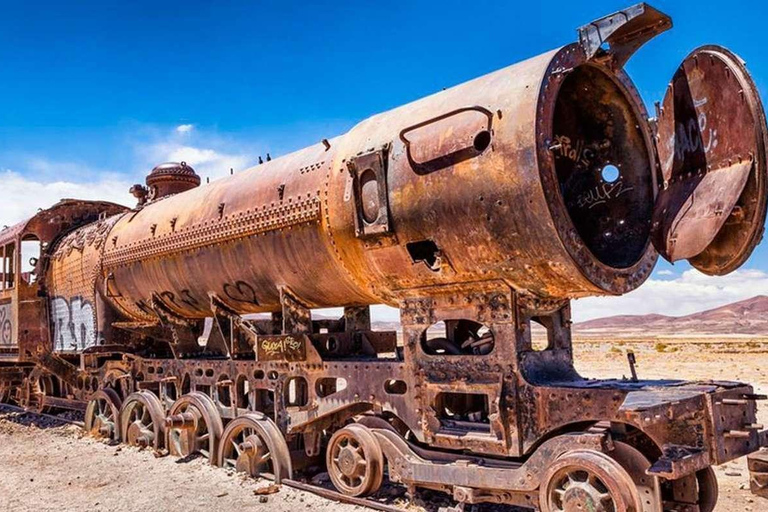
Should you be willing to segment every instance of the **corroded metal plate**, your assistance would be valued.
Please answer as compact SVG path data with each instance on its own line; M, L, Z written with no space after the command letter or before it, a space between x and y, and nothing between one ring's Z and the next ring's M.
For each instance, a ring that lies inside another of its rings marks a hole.
M657 146L660 160L662 181L654 212L652 231L656 248L669 261L689 259L692 265L705 273L720 275L734 271L748 258L757 243L764 228L766 199L765 140L765 118L755 87L743 63L725 48L708 46L695 51L687 57L673 77L659 113Z

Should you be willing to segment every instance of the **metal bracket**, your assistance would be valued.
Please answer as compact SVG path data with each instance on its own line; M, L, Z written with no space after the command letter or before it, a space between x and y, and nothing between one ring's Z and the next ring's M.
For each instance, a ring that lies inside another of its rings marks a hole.
M312 327L311 312L308 306L304 304L286 287L279 287L282 310L283 324L282 330L283 334L307 334L312 333Z
M612 56L617 67L623 67L632 55L647 42L656 36L672 28L672 19L667 15L644 3L640 3L594 21L578 29L579 42L586 54L587 59L591 59L600 53L603 44L607 43L610 47L605 51Z
M233 309L215 293L209 293L211 310L214 315L214 327L209 338L209 344L214 335L214 331L218 328L218 333L225 342L228 338L229 343L224 343L225 347L229 352L230 356L245 354L254 352L258 333Z

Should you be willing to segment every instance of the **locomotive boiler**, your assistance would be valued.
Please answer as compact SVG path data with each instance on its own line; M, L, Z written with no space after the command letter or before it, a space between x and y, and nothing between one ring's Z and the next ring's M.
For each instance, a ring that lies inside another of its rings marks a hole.
M162 164L131 190L139 204L130 209L107 203L67 200L0 234L3 258L0 298L0 397L39 411L60 408L84 410L86 428L95 435L183 456L201 452L212 463L280 481L323 464L337 490L350 497L376 493L386 475L415 494L420 487L448 492L460 503L502 503L554 511L588 510L611 511L714 510L718 486L711 467L749 454L754 492L768 495L768 435L756 421L756 401L763 398L743 383L583 379L573 366L569 299L599 295L619 295L637 288L651 273L659 255L670 261L687 260L703 273L722 276L742 266L762 237L766 214L766 121L760 98L742 60L722 46L703 46L682 62L651 117L623 66L639 46L671 27L671 18L643 3L581 27L576 42L366 120L340 136L205 185L186 162ZM402 334L372 330L369 306L384 303L400 309ZM313 317L313 308L344 307L341 318ZM533 344L535 325L547 332L544 348Z

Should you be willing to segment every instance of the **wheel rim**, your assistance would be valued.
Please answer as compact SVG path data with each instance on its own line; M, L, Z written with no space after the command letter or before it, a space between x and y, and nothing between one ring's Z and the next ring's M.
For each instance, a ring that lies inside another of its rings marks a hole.
M715 508L719 495L719 490L716 476L714 471L710 466L697 472L696 477L698 485L699 505L700 512L712 512Z
M634 512L640 510L637 492L630 476L617 462L604 454L598 452L584 451L567 453L554 462L547 471L541 490L540 503L543 512Z
M90 400L86 409L85 420L85 430L91 435L95 437L119 441L121 436L119 426L120 424L119 415L121 404L120 399L114 391L110 389L104 389L96 392Z
M279 429L272 420L260 413L251 412L243 415L230 422L222 436L218 456L219 464L224 467L248 474L253 477L265 477L274 480L279 483L282 479L292 477L292 465L290 457L290 451Z
M658 478L648 474L647 471L651 466L650 461L637 449L625 443L618 441L614 441L614 449L608 455L622 466L633 481L640 499L643 512L662 512L663 506L661 495L661 486Z
M158 398L150 391L143 390L129 395L124 404L121 413L121 430L123 439L127 444L143 448L148 446L159 450L164 442L164 413Z
M343 493L352 496L359 496L375 492L380 487L383 476L383 457L380 446L369 429L361 425L351 425L336 432L329 443L327 454L327 463L329 475L335 486Z

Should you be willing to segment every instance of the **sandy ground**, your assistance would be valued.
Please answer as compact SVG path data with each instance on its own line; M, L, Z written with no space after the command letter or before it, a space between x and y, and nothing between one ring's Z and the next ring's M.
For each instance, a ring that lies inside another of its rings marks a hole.
M156 512L266 511L341 511L364 510L360 507L344 505L283 486L275 494L257 495L255 491L268 485L267 481L256 481L210 466L199 459L181 462L169 457L156 458L153 453L123 446L112 446L83 436L80 428L72 425L54 426L51 421L26 414L0 412L0 512L30 512L69 511L114 512L135 511Z
M182 511L186 512L224 510L298 511L302 510L333 511L364 510L360 507L344 505L283 486L274 494L258 495L255 491L268 485L267 481L255 481L209 466L199 459L184 462L123 446L111 446L83 436L79 428L55 423L36 416L0 411L0 511L36 512L59 511ZM610 344L595 340L575 343L575 354L579 370L584 376L599 377L629 375L625 352L630 349L636 353L640 378L674 377L678 378L738 380L754 383L758 392L768 393L768 340L732 340L714 345L711 340L669 340L631 340ZM755 512L768 510L768 502L751 496L748 489L748 477L745 461L741 460L716 469L722 490L718 512ZM434 511L444 500L425 493L420 497L426 509ZM402 505L399 489L389 493L389 503ZM768 424L768 403L759 414L761 423Z

